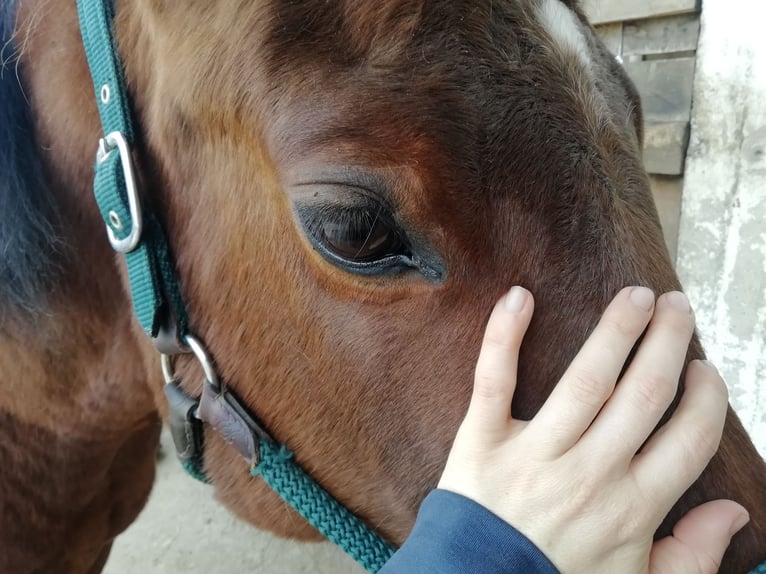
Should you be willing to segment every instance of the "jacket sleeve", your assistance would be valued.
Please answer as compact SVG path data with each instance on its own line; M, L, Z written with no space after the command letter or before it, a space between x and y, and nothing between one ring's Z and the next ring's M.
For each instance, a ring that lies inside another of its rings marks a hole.
M433 490L421 505L413 530L405 543L378 573L383 574L560 574L556 568L540 550L520 532L480 505L465 497L445 490Z

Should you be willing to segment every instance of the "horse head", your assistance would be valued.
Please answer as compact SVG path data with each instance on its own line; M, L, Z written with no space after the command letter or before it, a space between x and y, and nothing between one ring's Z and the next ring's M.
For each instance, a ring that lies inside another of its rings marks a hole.
M523 348L513 415L528 419L540 407L615 293L626 285L643 284L659 293L681 288L667 252L642 161L642 108L635 88L572 0L457 2L450 0L221 2L138 0L117 3L116 36L137 123L142 200L163 220L194 329L207 344L222 379L317 481L390 541L401 544L413 522L420 499L434 487L467 403L484 324L494 301L512 285L521 284L534 292L537 310ZM94 147L100 132L74 8L66 3L21 3L15 25L23 82L29 97L46 177L59 215L61 285L43 320L63 333L75 300L94 330L67 328L84 340L119 328L123 354L95 350L86 360L116 367L133 356L132 378L141 381L135 421L165 410L156 354L131 322L121 263L111 255L90 191ZM740 572L766 558L766 468L731 411L720 451L701 478L671 513L659 533L664 533L691 506L714 497L731 497L748 506L753 521L731 546L725 572ZM286 536L314 540L317 534L248 473L238 455L218 436L208 432L205 466L220 499L244 520ZM201 375L179 359L187 393L198 394ZM704 357L695 337L686 359ZM89 307L81 289L97 294Z

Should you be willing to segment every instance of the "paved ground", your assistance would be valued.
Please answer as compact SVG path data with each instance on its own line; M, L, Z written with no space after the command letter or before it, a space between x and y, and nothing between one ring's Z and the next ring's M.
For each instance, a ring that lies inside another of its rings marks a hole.
M329 543L315 544L302 544L287 542L242 523L215 501L209 487L188 477L176 462L170 436L166 432L163 436L163 457L158 466L158 475L149 503L137 521L116 542L104 572L108 574L253 574L359 574L363 572L352 560Z

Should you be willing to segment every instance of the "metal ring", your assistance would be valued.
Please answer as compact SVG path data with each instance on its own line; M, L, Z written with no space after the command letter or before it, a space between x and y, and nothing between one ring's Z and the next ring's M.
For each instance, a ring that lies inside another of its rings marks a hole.
M121 132L111 132L100 140L97 161L102 164L116 147L120 157L127 195L129 212L132 224L130 234L123 239L117 238L112 228L107 224L107 232L110 243L115 251L122 253L129 253L137 247L141 238L143 227L140 199L138 193L130 148L127 140Z
M166 384L173 383L175 379L171 362L171 356L166 354L161 354L161 367L164 380Z
M187 335L184 340L189 347L199 363L208 382L217 387L220 386L216 372L214 368L213 363L207 351L199 339L192 335ZM175 377L172 366L171 355L161 354L161 365L163 375L166 385L175 381Z

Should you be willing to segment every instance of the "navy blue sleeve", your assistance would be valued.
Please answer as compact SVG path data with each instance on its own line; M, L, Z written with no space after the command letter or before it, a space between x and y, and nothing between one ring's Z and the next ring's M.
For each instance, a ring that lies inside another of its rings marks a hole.
M445 490L433 490L421 505L413 531L404 544L379 572L381 574L560 574L556 568L541 551L521 533L504 521L480 505L465 497Z

